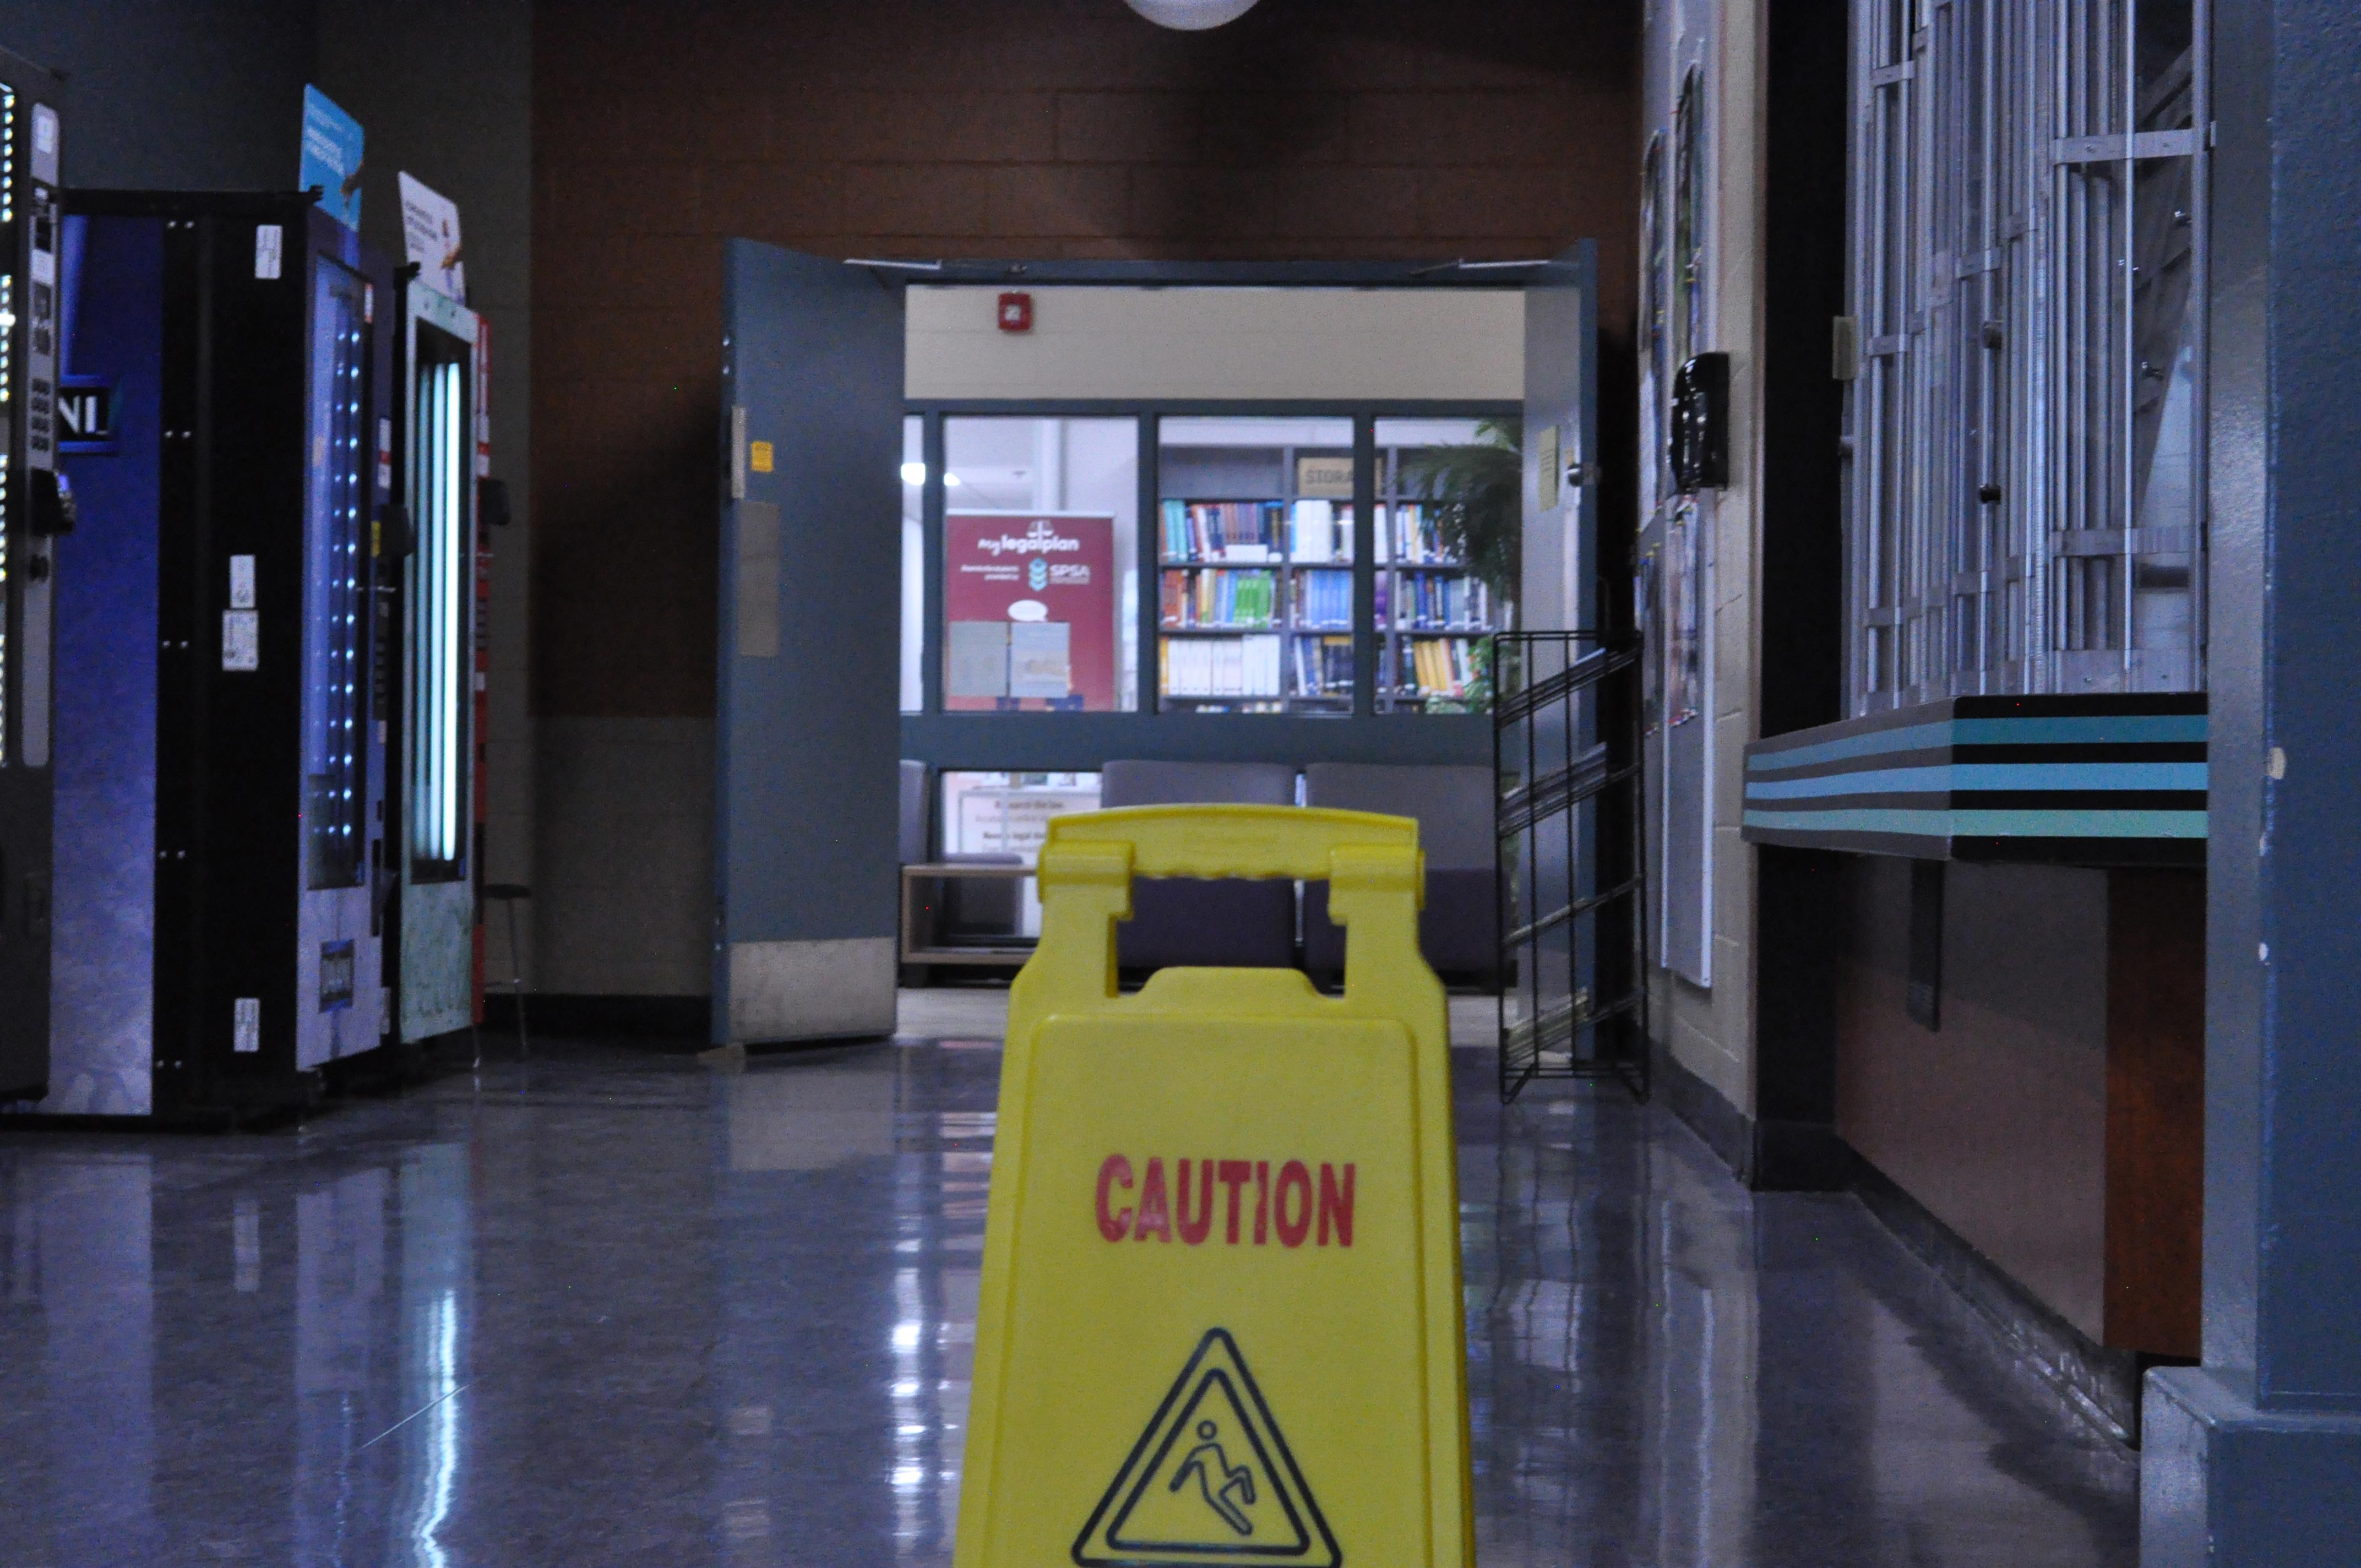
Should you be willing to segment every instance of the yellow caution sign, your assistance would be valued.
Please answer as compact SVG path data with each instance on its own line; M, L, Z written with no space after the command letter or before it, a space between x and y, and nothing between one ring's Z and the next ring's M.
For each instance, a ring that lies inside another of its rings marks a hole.
M983 1266L974 1380L955 1562L959 1568L1471 1568L1474 1550L1445 997L1416 943L1423 871L1411 819L1261 806L1117 809L1054 818L1038 861L1043 935L1012 992ZM1128 998L1116 992L1115 936L1136 875L1329 880L1331 915L1348 928L1344 996L1325 999L1293 970L1165 969Z

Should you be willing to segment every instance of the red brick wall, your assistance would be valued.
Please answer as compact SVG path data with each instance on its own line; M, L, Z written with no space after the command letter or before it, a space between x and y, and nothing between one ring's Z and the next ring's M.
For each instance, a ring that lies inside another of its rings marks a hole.
M1636 212L1636 5L1631 0L1268 0L1236 25L1201 35L1156 29L1113 0L572 1L535 7L533 588L536 712L577 717L709 715L713 699L719 252L724 236L748 236L834 256L1212 258L1500 258L1547 255L1584 236L1600 242L1602 329L1612 345L1629 340Z

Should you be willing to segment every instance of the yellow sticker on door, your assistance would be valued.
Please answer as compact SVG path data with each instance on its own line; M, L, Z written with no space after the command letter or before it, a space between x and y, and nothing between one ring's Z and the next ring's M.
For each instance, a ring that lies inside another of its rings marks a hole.
M749 465L752 472L768 474L774 471L774 444L767 441L752 441L749 449Z
M1230 1333L1219 1327L1208 1330L1093 1511L1072 1549L1073 1563L1091 1568L1183 1568L1214 1561L1243 1568L1339 1568L1342 1552L1285 1439Z

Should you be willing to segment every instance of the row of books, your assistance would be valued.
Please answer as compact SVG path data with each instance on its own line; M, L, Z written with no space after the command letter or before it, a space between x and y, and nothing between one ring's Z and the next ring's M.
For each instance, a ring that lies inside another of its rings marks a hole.
M1297 500L1290 510L1290 558L1300 563L1350 562L1354 553L1354 507L1322 499Z
M1232 638L1162 639L1161 692L1171 697L1279 696L1283 639L1274 634L1252 634Z
M1381 624L1421 629L1491 629L1491 615L1488 592L1483 582L1468 576L1403 573L1399 576L1389 595L1387 578L1381 575L1378 586L1378 616Z
M1308 570L1294 574L1293 620L1298 627L1349 627L1353 620L1353 576L1348 570Z
M1318 696L1352 696L1354 676L1353 641L1349 635L1296 639L1293 644L1294 683L1297 695Z
M1278 574L1269 571L1203 570L1164 571L1161 579L1160 616L1167 628L1224 627L1267 627L1276 624L1279 605Z
M1161 511L1161 555L1167 561L1257 562L1289 559L1315 565L1353 559L1353 507L1326 500L1300 500L1290 505L1276 501L1190 501L1176 499L1163 500Z
M1421 697L1464 697L1481 674L1473 641L1467 639L1436 638L1415 638L1410 643L1411 683Z
M1280 596L1278 574L1270 571L1220 568L1166 570L1160 576L1160 623L1169 629L1223 628L1257 629L1278 625ZM1353 618L1353 579L1349 570L1316 569L1292 573L1291 621L1298 628L1350 627ZM1454 582L1454 605L1466 599L1465 587Z
M1457 557L1444 544L1437 521L1437 508L1404 503L1379 510L1378 560L1400 564L1457 565Z
M1169 499L1162 503L1162 554L1167 560L1263 560L1278 558L1281 552L1285 507L1279 502L1228 501L1193 503Z

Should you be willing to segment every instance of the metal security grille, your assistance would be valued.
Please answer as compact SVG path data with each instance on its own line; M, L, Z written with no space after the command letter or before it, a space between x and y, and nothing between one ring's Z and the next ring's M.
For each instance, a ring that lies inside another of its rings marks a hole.
M1617 1075L1642 1100L1650 1092L1644 920L1648 903L1639 641L1581 631L1502 633L1493 639L1495 819L1499 874L1499 1091L1506 1102L1535 1079Z
M1849 407L1848 698L1855 715L1970 693L2187 691L2203 687L2202 347L2206 101L2203 0L1855 0L1850 295L1858 348Z

